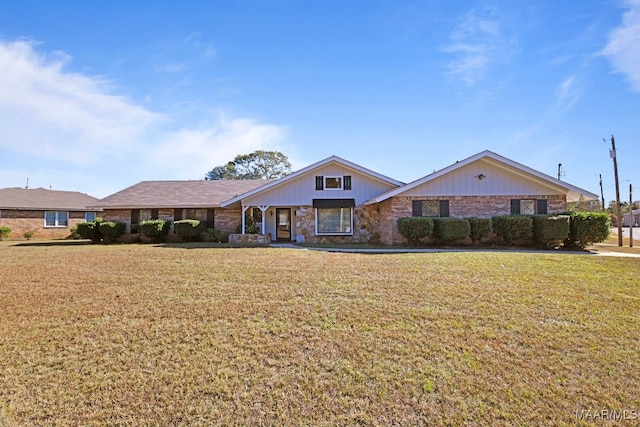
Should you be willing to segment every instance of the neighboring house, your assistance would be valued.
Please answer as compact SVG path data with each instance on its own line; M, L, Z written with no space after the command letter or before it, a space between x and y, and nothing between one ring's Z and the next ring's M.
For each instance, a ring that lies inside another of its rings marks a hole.
M260 233L271 233L272 240L288 242L312 242L379 241L380 236L387 224L382 221L377 208L363 205L364 201L393 189L400 187L403 183L390 178L335 156L332 156L284 177L245 193L239 195L221 203L221 207L243 212L249 216L257 216L262 219Z
M598 196L489 151L484 151L410 183L406 184L335 156L327 158L275 181L154 181L142 182L99 201L95 206L104 209L104 219L124 221L130 226L144 219L161 218L172 220L185 219L199 219L227 235L252 225L262 234L270 234L273 241L318 243L331 242L373 242L391 245L405 243L395 227L399 218L409 216L454 217L488 217L512 214L547 214L566 210L568 201L598 200Z
M225 200L271 182L267 180L202 180L200 181L143 181L98 201L93 205L103 210L102 217L108 221L118 221L126 223L129 232L137 233L137 225L141 221L151 219L165 219L173 221L184 219L195 219L205 222L207 228L217 228L225 234L234 233L241 222L241 211L232 209L220 209L220 203Z
M72 227L78 223L93 220L99 212L99 208L89 206L94 204L98 199L83 193L67 191L48 190L41 188L32 189L14 188L0 189L0 226L5 226L11 229L10 238L22 238L25 232L33 232L35 238L63 238L69 236Z
M640 226L640 210L632 210L632 212L631 213L627 212L628 213L623 214L623 227L627 227L631 226L636 227Z
M401 187L376 196L364 202L364 206L378 206L388 225L381 237L381 242L387 244L398 244L405 241L399 234L395 225L398 218L409 216L452 217L490 217L498 215L521 214L527 215L556 213L567 210L567 202L586 200L599 200L597 195L559 180L489 151L484 151Z

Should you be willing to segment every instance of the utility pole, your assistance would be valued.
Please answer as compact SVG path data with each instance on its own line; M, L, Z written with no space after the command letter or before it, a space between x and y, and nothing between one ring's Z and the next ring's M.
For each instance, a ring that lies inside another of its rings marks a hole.
M601 192L602 208L603 213L606 209L604 196L603 189L602 175L600 173L600 188Z
M629 229L630 247L633 247L633 224L634 220L633 209L632 185L633 184L629 184L629 204L630 208L629 213Z
M618 176L617 161L616 155L615 140L613 134L611 137L612 149L610 152L610 156L613 160L616 191L616 214L618 225L618 246L623 246L622 222L621 213L620 193Z

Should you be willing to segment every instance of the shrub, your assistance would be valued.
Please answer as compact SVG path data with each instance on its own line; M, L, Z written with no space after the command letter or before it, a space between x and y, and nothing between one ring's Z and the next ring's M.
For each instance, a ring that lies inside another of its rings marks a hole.
M149 238L155 241L164 241L166 238L168 236L171 224L169 220L163 219L154 219L152 220L144 220L139 223L139 230L144 236Z
M468 218L470 229L469 235L471 238L474 245L480 242L490 234L492 230L492 222L490 218Z
M421 240L432 234L434 225L432 218L426 217L405 217L397 219L397 227L400 234L407 239L409 244L414 246L419 244Z
M185 220L174 221L174 230L177 235L183 240L188 241L196 241L201 240L201 236L204 230L204 224L198 220L187 219Z
M570 215L570 228L569 237L566 242L567 246L575 245L581 247L587 246L588 244L601 242L607 239L610 233L611 221L608 213L590 212L572 212Z
M254 217L246 215L245 216L245 234L259 234L260 232L255 222L255 221ZM235 230L236 234L242 234L242 224L239 224L236 228Z
M3 240L9 236L11 232L11 230L9 227L5 226L0 226L0 240Z
M222 232L214 228L207 228L206 231L206 237L208 241L219 243L222 242L223 238Z
M552 216L542 215L532 216L533 230L533 237L535 242L541 245L548 246L557 245L567 239L569 235L569 216L565 215L558 215Z
M114 222L108 221L99 223L98 228L99 231L102 236L103 243L112 243L116 241L120 237L125 234L126 230L126 224L122 222Z
M460 218L434 218L433 220L434 224L433 235L438 239L445 242L451 242L466 239L470 233L470 225L468 220Z
M99 225L103 222L103 218L97 217L94 221L81 223L77 224L77 233L81 239L89 239L95 243L100 243L102 240L102 235L100 231Z
M505 243L510 244L519 239L530 239L532 236L532 220L531 216L519 215L508 215L504 216L496 216L492 218L493 229L497 236L502 239Z
M25 233L24 231L23 237L28 240L29 240L33 237L35 233L32 231L26 231Z

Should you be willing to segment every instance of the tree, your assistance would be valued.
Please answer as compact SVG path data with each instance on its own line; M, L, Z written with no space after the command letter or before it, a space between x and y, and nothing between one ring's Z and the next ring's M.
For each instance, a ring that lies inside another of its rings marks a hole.
M276 151L271 151L257 150L252 153L243 155L237 155L234 160L229 162L225 165L215 167L205 175L205 180L254 179L275 179L283 177L291 173L291 165L286 155Z

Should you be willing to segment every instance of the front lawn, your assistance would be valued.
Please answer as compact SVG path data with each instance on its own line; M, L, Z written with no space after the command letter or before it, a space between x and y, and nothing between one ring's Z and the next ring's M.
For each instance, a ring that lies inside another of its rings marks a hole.
M589 424L605 410L631 418L640 411L640 259L564 253L477 252L367 255L270 248L186 248L146 245L23 247L4 244L0 246L0 425L564 425Z

